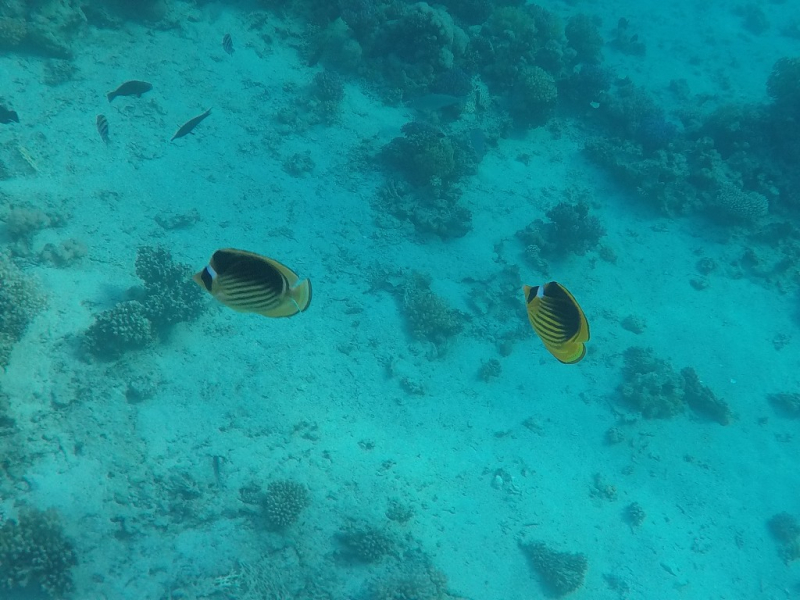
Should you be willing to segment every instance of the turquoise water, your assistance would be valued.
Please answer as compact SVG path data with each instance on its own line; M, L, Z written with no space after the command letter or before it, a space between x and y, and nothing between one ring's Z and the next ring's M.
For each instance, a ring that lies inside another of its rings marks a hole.
M0 108L0 214L0 598L486 600L561 597L593 599L780 599L800 596L798 317L800 25L793 3L678 3L455 1L433 4L369 0L228 2L17 1L0 5ZM217 249L242 248L278 261L314 285L309 310L285 320L234 312L190 281ZM522 285L565 285L585 313L591 333L583 361L562 365L549 353L528 323ZM105 96L128 80L152 84L140 95ZM185 122L211 109L189 135L169 141ZM97 129L98 114L108 123L108 143Z

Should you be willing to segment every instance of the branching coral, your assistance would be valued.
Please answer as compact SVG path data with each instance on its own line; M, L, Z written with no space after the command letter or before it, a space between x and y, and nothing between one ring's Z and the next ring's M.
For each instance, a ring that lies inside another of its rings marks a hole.
M604 43L598 27L598 21L587 15L583 14L575 14L567 22L564 33L568 41L569 47L575 51L577 61L585 63L596 63L600 61L602 48Z
M73 587L71 570L77 563L72 542L65 536L57 514L52 510L44 512L34 509L23 509L16 520L9 520L0 527L0 588L12 591L33 590L54 599L60 599L71 592Z
M558 93L554 78L542 68L537 66L525 66L519 70L511 95L510 110L517 119L527 124L541 124L546 121L557 101Z
M6 367L12 345L21 338L30 321L44 307L44 298L28 277L24 276L7 255L0 253L0 367Z
M338 534L337 538L343 549L344 558L366 563L378 562L387 555L393 552L395 544L391 537L385 532L373 526L357 526L352 524L347 526Z
M151 321L157 332L165 333L172 326L180 322L192 321L199 317L206 307L202 292L191 280L192 267L175 261L168 250L158 247L143 246L138 249L135 264L136 273L144 283L144 297L140 299L144 307L147 318Z
M268 486L267 491L261 503L264 517L268 527L272 530L280 531L285 529L296 522L302 512L310 503L309 495L305 486L296 482L288 480L272 481Z
M139 301L125 301L97 315L93 323L84 334L84 340L86 348L91 354L99 358L117 358L127 351L143 348L155 338L152 324L148 317L148 313L144 306Z

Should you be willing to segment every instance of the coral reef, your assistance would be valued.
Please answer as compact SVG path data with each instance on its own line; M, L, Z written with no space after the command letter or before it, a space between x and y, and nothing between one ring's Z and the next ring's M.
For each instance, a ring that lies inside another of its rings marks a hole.
M402 174L412 185L419 186L429 185L435 180L442 183L450 182L458 176L455 145L451 139L436 127L422 122L412 122L402 126L403 137L396 137L383 148L381 155L387 165Z
M646 514L644 510L638 502L633 502L626 506L623 512L623 519L633 528L640 526L644 521L646 517Z
M138 248L135 264L136 275L144 282L144 295L139 299L144 307L145 314L153 325L156 333L166 334L171 327L180 322L189 322L197 319L205 309L206 305L203 296L202 290L191 280L192 268L186 264L175 262L168 250L160 247L143 246Z
M727 425L731 423L733 416L729 407L725 401L716 397L712 391L706 386L701 383L699 377L693 368L688 367L681 370L681 374L684 380L684 398L687 404L696 412L718 422L723 425Z
M794 114L800 114L800 57L789 58L785 56L776 62L767 81L767 90L769 95L781 109Z
M624 382L619 388L622 398L629 404L641 412L645 418L669 418L684 411L685 404L683 390L684 380L667 362L654 356L652 349L637 347L630 347L624 353L625 366L623 370Z
M519 121L528 125L541 125L546 121L555 106L558 96L558 90L554 78L542 68L534 65L521 68L518 73L510 98L509 109L513 116Z
M800 559L800 524L795 517L785 512L773 515L767 522L767 527L770 533L777 543L779 555L787 564L795 560Z
M559 20L554 14L535 4L528 4L524 6L500 6L495 9L480 31L479 35L471 40L469 51L470 58L491 85L502 91L510 90L520 80L517 76L519 70L537 66L545 70L552 76L556 76L564 69L562 41L563 29Z
M784 416L791 418L800 418L800 393L781 393L769 394L767 397L768 400L778 412Z
M261 502L262 511L268 528L274 531L282 531L297 521L301 513L310 503L308 491L304 485L288 480L278 480L270 483Z
M479 379L485 382L489 382L491 379L499 377L502 371L501 363L496 359L489 359L489 360L482 362L478 375Z
M746 192L731 184L726 184L721 186L717 193L714 201L709 208L712 216L717 220L726 223L746 223L755 221L769 213L769 203L766 197L756 192Z
M387 533L373 526L360 526L353 524L349 524L338 533L337 538L343 550L342 555L344 559L365 563L373 563L377 562L394 551L395 543Z
M73 585L71 570L77 563L72 542L64 534L58 515L54 510L42 511L30 508L25 508L20 511L17 519L4 522L0 528L0 589L12 591L31 590L57 600L62 599L72 591Z
M137 301L126 301L98 314L92 324L83 334L84 345L87 351L97 358L113 359L118 358L127 351L140 349L146 346L155 339L153 326L149 318L149 313L143 304Z
M431 564L428 558L411 556L404 558L400 566L393 566L381 577L370 582L365 596L369 600L444 600L451 597L447 592L447 580L444 573Z
M531 265L540 270L542 266L541 259L548 260L562 258L569 254L583 255L598 246L600 238L605 235L605 230L597 217L589 214L589 205L585 198L581 198L576 202L562 202L546 212L548 222L537 220L528 225L525 229L518 231L516 235L526 248L525 255Z
M459 202L460 194L453 188L432 187L426 188L414 188L404 183L390 180L381 188L376 196L374 207L382 220L387 214L401 220L410 222L418 233L425 235L432 234L444 239L462 237L470 231L472 226L472 213Z
M167 335L174 324L195 320L206 309L202 292L190 279L191 271L189 266L174 261L169 251L163 248L145 246L138 248L135 264L136 275L143 281L143 288L131 291L133 299L122 302L96 316L94 322L84 333L84 346L94 357L115 359L128 351L143 348L160 335Z
M538 575L544 588L556 597L560 597L575 591L583 585L588 563L586 556L580 553L572 553L553 550L541 542L521 543L521 549Z
M10 357L11 348L22 336L31 320L44 307L45 301L35 284L19 270L7 255L0 253L0 368L5 367Z
M47 243L39 253L40 260L57 267L65 267L71 265L87 255L88 250L81 241L71 238L57 244Z
M613 76L609 70L601 66L593 64L584 64L559 82L559 98L580 110L585 110L590 107L590 103L598 101L610 88Z
M374 45L369 51L370 57L380 64L380 70L386 79L409 91L418 86L424 87L438 74L453 67L455 59L463 54L468 41L466 34L454 24L452 18L446 11L432 7L424 1L398 6L396 18L387 19L378 31Z
M408 279L407 283L402 291L402 307L411 333L416 339L433 343L440 351L444 349L449 341L464 329L464 324L462 315L448 306L446 302L430 290L430 278L419 274L413 274Z
M575 51L577 61L585 63L596 63L600 61L602 49L604 42L599 30L599 20L584 14L576 14L569 18L566 24L564 31L569 47Z
M389 520L402 524L407 523L414 515L414 509L410 506L401 502L396 499L391 499L385 514Z

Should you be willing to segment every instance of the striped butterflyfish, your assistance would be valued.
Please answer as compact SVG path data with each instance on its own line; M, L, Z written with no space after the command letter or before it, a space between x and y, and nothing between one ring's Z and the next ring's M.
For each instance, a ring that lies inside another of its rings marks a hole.
M247 251L232 249L221 249L214 253L207 266L193 277L194 281L208 292L221 303L239 312L248 312L274 318L292 316L307 309L310 303L312 294L310 280L300 280L299 276L286 266L272 259Z
M562 363L571 364L579 362L586 353L585 344L590 338L589 324L581 308L570 292L559 283L553 281L539 286L523 286L529 321L549 352Z

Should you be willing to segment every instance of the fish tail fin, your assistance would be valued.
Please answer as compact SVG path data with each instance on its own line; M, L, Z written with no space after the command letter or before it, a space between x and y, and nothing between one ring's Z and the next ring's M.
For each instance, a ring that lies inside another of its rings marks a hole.
M291 288L291 297L293 301L297 306L300 312L302 312L306 310L310 304L312 297L312 287L309 279L301 280Z

